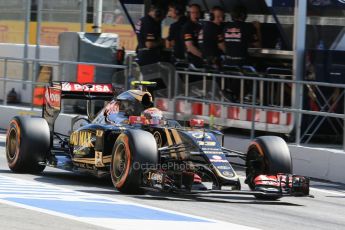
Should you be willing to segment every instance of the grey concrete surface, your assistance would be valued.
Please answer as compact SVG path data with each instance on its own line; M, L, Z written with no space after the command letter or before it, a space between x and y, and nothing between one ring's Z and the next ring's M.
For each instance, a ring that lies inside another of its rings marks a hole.
M47 168L42 175L15 174L10 172L7 166L4 151L3 135L0 134L0 166L0 175L32 181L36 181L74 190L123 200L156 207L223 221L264 229L289 229L293 228L298 229L345 229L345 218L342 216L345 211L345 186L341 184L330 183L326 183L318 181L312 181L311 192L316 198L290 197L285 197L278 201L263 201L257 200L250 196L227 195L217 196L187 197L189 196L175 196L167 194L151 193L144 195L125 195L121 194L114 189L109 179L98 179L93 177L75 174L55 169ZM0 213L1 229L4 225L6 229L30 229L41 230L52 229L99 229L99 228L81 223L53 216L6 205L0 205ZM232 140L231 144L234 149L242 150L248 140L244 138L232 138L227 135L227 140ZM239 170L239 174L243 176L243 171ZM245 185L243 189L248 189ZM20 216L20 221L16 217Z

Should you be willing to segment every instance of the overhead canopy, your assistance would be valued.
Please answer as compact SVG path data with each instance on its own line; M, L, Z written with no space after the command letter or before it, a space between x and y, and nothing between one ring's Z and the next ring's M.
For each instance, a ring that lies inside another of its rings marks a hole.
M150 4L150 2L154 4L162 5L163 6L167 6L169 2L178 2L181 4L186 5L192 3L197 3L202 6L206 11L208 7L209 9L216 5L219 5L223 7L227 10L229 10L236 4L240 3L246 6L249 13L255 14L259 14L268 13L267 8L267 3L274 7L294 7L294 0L150 0L119 0L124 4ZM308 6L318 8L322 7L323 8L340 8L345 9L345 0L329 0L327 1L308 1Z

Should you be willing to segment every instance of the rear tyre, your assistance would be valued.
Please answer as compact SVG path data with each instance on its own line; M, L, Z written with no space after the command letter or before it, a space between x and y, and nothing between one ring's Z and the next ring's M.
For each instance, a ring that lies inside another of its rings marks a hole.
M120 192L128 194L143 194L144 190L142 189L143 173L143 167L146 165L156 165L158 162L158 150L156 141L152 134L148 132L140 130L128 130L119 135L113 147L111 167L111 176L113 184Z
M283 173L292 174L292 163L291 156L290 152L286 143L282 138L274 136L263 136L255 139L250 145L247 152L246 165L246 182L252 191L256 188L253 181L256 176L261 174L268 175L275 175L279 173ZM259 199L271 200L275 200L281 198L281 196L276 194L268 195L263 195L259 194L254 196Z
M20 173L41 173L45 169L45 165L40 164L41 162L45 163L46 159L50 146L50 132L49 127L46 121L42 118L35 118L19 116L15 116L11 121L7 132L6 141L6 154L7 162L9 167L13 172Z

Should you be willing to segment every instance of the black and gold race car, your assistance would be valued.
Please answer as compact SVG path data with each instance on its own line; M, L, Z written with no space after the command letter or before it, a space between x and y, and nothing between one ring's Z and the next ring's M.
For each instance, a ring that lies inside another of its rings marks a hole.
M123 91L110 84L83 84L68 82L54 82L46 88L44 104L42 110L42 117L30 117L16 116L11 121L7 132L6 147L6 154L9 168L14 172L27 173L40 173L48 166L78 172L92 173L99 177L110 175L114 185L120 192L132 194L153 190L187 194L212 193L250 194L263 199L277 199L285 195L300 196L309 196L309 179L301 176L292 175L292 163L289 149L283 139L273 136L265 136L257 138L250 144L246 153L236 151L224 148L224 135L219 131L206 128L203 120L192 119L187 127L182 127L177 121L165 119L161 111L153 106L153 99L147 87L155 86L156 82L132 82L133 90ZM56 133L54 128L55 122L61 110L61 103L63 99L74 99L91 101L96 100L103 100L105 107L92 119L83 117L82 126L70 132L68 136ZM246 178L245 183L249 184L250 191L241 190L241 184L238 176L232 166L235 158L243 159L246 170Z

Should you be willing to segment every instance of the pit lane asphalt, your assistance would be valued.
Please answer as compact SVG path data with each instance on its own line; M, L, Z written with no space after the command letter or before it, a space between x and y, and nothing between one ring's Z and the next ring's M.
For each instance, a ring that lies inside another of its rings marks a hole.
M34 181L54 185L59 187L118 199L199 216L247 226L265 229L341 229L345 229L345 186L341 184L328 183L317 181L312 181L311 189L311 193L316 198L292 197L285 197L277 201L260 201L250 196L229 195L201 197L175 196L165 194L153 193L137 196L127 195L123 195L113 189L111 182L107 179L99 179L88 176L79 175L51 168L47 168L42 175L15 174L10 172L7 166L4 148L4 134L0 132L0 175L25 180L29 182ZM41 230L52 229L104 229L95 226L64 218L12 206L0 203L0 213L1 229L30 229ZM238 146L238 137L226 136L226 147L231 147L235 149L242 150L243 146ZM243 176L243 171L239 169L238 173ZM244 184L243 189L249 189Z

